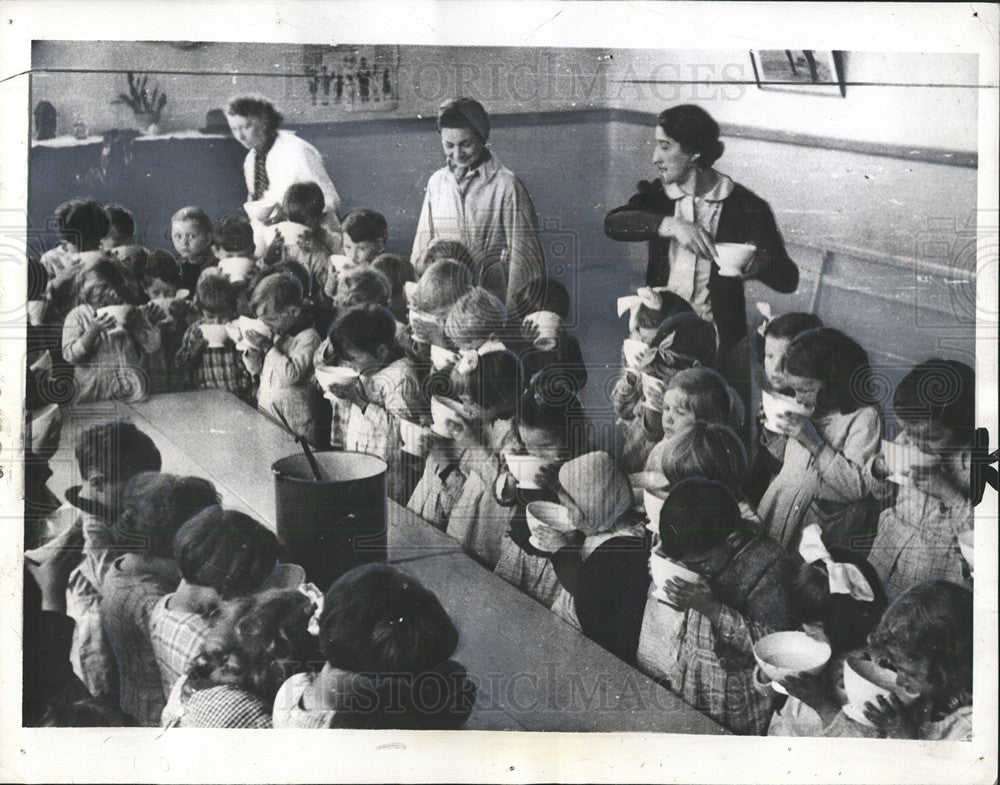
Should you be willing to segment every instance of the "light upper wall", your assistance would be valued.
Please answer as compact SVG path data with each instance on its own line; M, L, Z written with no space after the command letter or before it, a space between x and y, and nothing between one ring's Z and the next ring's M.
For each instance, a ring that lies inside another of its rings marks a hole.
M845 52L843 58L847 97L806 95L759 89L755 84L749 51L641 50L400 46L399 101L394 117L432 116L440 101L460 93L478 97L492 113L535 112L608 107L654 113L676 102L695 102L704 106L721 124L859 142L972 152L976 150L978 64L975 55ZM201 128L208 110L222 107L232 94L257 91L271 97L291 122L335 121L373 115L345 112L320 116L304 100L290 101L288 89L302 63L301 47L283 44L205 43L186 50L170 42L73 42L37 41L33 50L32 103L48 99L59 113L59 133L69 133L75 117L83 121L91 133L133 125L129 109L110 104L117 93L125 89L125 72L178 71L153 77L169 98L161 130ZM51 69L75 69L77 73L57 73Z

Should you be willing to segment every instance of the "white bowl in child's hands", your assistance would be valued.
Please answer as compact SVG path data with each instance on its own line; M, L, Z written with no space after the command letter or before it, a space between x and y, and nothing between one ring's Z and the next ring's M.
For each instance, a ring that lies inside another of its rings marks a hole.
M665 590L667 583L673 580L680 580L692 583L701 582L701 575L687 568L678 562L667 557L656 549L650 552L649 563L649 569L654 587L653 596L659 601L667 605L671 605Z
M402 450L407 453L419 457L424 457L429 453L431 429L414 422L400 418L398 421Z
M534 346L541 351L551 351L555 349L558 343L558 336L562 323L562 319L557 313L549 311L539 311L527 315L523 320L523 324L537 328L538 335L534 342Z
M636 369L643 367L643 362L647 357L650 351L650 347L643 341L638 339L628 338L623 341L623 356L626 366Z
M430 356L432 367L436 370L441 370L457 362L459 355L455 352L433 343L430 348Z
M242 349L253 348L258 348L256 343L250 337L251 334L258 336L258 341L270 341L272 337L272 333L269 327L260 319L244 316L240 316L238 319L241 337L238 347Z
M664 392L666 386L665 382L657 377L647 373L642 373L641 376L643 400L645 406L656 411L661 411Z
M254 260L241 257L230 257L219 261L219 268L223 274L232 282L241 282L247 279L254 266Z
M504 456L508 470L515 480L518 486L523 489L538 489L539 487L535 481L538 471L554 462L550 459L527 454L519 454L505 453Z
M125 332L124 323L128 313L133 307L127 304L119 304L102 307L96 310L98 317L109 316L115 320L115 326L110 332Z
M352 368L344 366L339 366L317 365L315 368L315 375L320 387L327 391L333 391L333 388L344 387L351 383L360 377L359 372Z
M792 398L762 389L762 404L765 420L764 424L766 429L776 433L784 433L784 427L782 421L786 415L793 413L807 416L809 411L804 405Z
M569 511L566 507L553 502L535 501L529 503L526 507L526 520L531 534L529 541L532 546L541 551L547 551L545 542L541 539L547 535L546 529L560 534L570 534L575 528Z
M655 493L647 487L643 489L642 493L643 499L643 505L648 522L647 529L653 532L658 532L661 512L665 502L665 497L662 489L658 489L659 493Z
M786 631L771 634L759 639L753 648L754 656L763 674L772 680L772 686L777 692L785 693L784 688L780 686L780 681L790 676L801 674L812 675L818 674L826 665L830 659L832 652L829 644L800 631Z
M201 333L208 345L208 348L220 348L224 347L229 336L227 329L225 324L214 324L205 323L198 325Z
M895 671L881 667L871 660L857 657L849 657L845 660L843 674L845 691L849 702L843 707L844 713L853 720L869 727L873 726L864 714L864 708L867 703L878 705L878 698L894 695L905 705L911 703L919 697L902 690L896 683L897 675Z
M883 440L882 445L882 457L885 463L888 480L900 485L906 485L910 483L910 476L914 467L928 468L938 463L939 458L919 450L914 444Z
M465 426L462 414L462 406L460 402L434 394L431 398L431 410L432 424L431 429L434 433L447 439L453 439L456 431Z

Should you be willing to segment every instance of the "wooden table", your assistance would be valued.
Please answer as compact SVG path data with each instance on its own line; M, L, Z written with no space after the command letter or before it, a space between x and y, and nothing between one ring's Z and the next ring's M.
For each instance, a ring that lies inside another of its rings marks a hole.
M461 550L459 544L406 509L389 501L388 558L436 593L458 628L461 642L455 656L480 686L476 705L468 729L691 733L720 735L726 731L668 691L598 646L550 611L476 563ZM202 476L215 482L225 505L243 510L274 528L274 480L270 470L272 462L299 449L282 430L226 392L208 391L155 396L140 404L99 404L69 409L64 435L116 415L129 418L155 441L162 454L164 471ZM63 471L68 464L55 461L54 490L71 484ZM60 454L71 448L71 436L64 436Z

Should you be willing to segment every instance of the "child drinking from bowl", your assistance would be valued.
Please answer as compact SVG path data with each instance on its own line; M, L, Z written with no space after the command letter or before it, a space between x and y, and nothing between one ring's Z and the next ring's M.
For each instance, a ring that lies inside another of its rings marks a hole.
M158 249L149 253L142 272L141 284L150 301L141 307L148 320L160 334L160 348L155 352L144 356L146 372L150 385L149 393L178 391L185 388L183 376L176 373L174 359L183 342L183 338L194 315L192 307L186 299L178 298L181 276L180 267L169 253Z
M795 400L806 413L785 412L780 425L788 437L781 469L764 494L757 511L773 537L785 547L794 550L803 527L819 522L826 543L866 555L871 545L877 507L866 480L867 467L881 449L882 419L878 407L866 396L871 371L867 354L857 343L836 329L822 328L799 334L789 345L780 368L786 385L794 394Z
M501 452L515 448L516 440L513 423L522 389L523 371L518 359L499 342L487 341L475 349L464 349L459 360L451 370L452 381L463 405L462 427L454 433L456 443L464 452L459 466L466 479L461 492L450 513L446 531L463 545L467 552L491 570L495 567L500 556L500 544L509 524L513 510L498 503L493 493L499 470ZM473 337L477 330L470 328L453 333L468 347L483 339ZM477 290L501 307L499 300L482 290Z
M570 316L571 305L568 291L564 285L552 277L538 276L529 280L511 295L510 333L519 335L518 350L528 379L548 366L560 366L567 389L579 394L587 382L588 376L578 340L566 329L565 322ZM544 336L539 321L546 327Z
M80 273L78 304L67 316L62 331L62 355L74 368L74 401L78 403L114 399L137 401L146 398L148 384L143 368L143 356L156 352L161 346L160 334L132 300L124 277L114 260L109 257L95 262Z
M736 734L764 734L771 715L771 701L755 689L753 645L761 636L794 627L789 596L789 560L777 543L743 523L736 500L722 483L693 477L672 487L661 511L658 535L648 558L667 558L699 576L697 580L669 579L663 587L650 584L646 555L632 550L615 552L598 562L587 561L580 575L574 605L584 633L679 693L684 700Z
M341 400L351 402L345 437L345 449L375 455L388 462L387 495L394 500L405 499L404 492L405 473L401 462L402 450L398 420L417 421L421 403L418 383L412 361L404 355L396 342L396 322L387 308L377 305L349 309L331 326L325 353L322 346L317 350L316 365L338 366L351 369L357 373L353 380L335 387L333 391Z
M328 298L332 299L339 288L340 276L353 267L368 267L376 257L385 252L388 235L388 226L385 217L376 211L364 208L360 208L351 211L344 219L341 232L342 244L341 251L330 256L323 291Z
M517 447L510 453L505 452L501 463L502 469L494 488L499 504L512 507L509 527L499 544L499 557L494 572L546 606L551 606L559 592L558 578L546 552L532 545L526 510L528 504L535 501L560 503L558 467L565 461L590 452L592 448L589 425L582 406L576 396L548 399L545 394L548 386L537 378L530 380L518 406L516 421ZM510 472L510 464L523 454L546 461L533 475L516 480Z
M762 332L757 335L758 357L763 368L766 385L761 388L773 392L784 389L781 373L781 364L790 342L801 333L822 327L822 321L812 313L790 312L765 321ZM787 438L785 434L772 431L766 428L762 404L756 417L757 443L747 482L747 493L752 503L757 504L771 482L780 470Z
M796 674L780 681L781 686L789 695L774 713L768 729L769 736L821 736L847 701L844 683L844 664L848 657L862 653L868 636L878 623L886 605L885 596L875 571L866 560L844 549L827 550L822 541L818 525L814 524L804 531L799 551L802 561L792 577L792 600L803 629L811 636L829 643L832 655L822 672L815 676ZM780 701L781 697L774 691L770 680L757 669L758 689Z
M560 586L551 608L557 615L579 629L573 598L578 587L580 573L591 558L601 559L605 554L625 550L646 551L643 521L632 510L633 494L626 475L620 471L608 453L598 451L586 454L564 463L558 470L559 499L568 510L574 528L569 533L543 527L536 536L543 550L547 551Z
M129 210L119 205L109 205L104 207L109 219L109 227L108 232L101 240L99 246L101 250L111 253L120 258L127 253L129 248L137 245L135 235L135 224L133 216Z
M680 296L662 287L655 288L641 287L635 295L618 299L620 314L629 313L628 337L623 344L622 357L623 373L616 383L612 396L612 402L617 416L622 420L634 419L636 409L642 401L641 372L652 358L651 347L660 326L679 313L693 312L692 306Z
M637 384L642 400L632 408L630 417L622 416L618 418L623 444L620 460L623 470L630 474L642 471L652 449L662 438L662 412L663 392L667 384L678 372L697 366L714 367L716 352L715 328L709 323L690 312L682 312L661 323L653 340L652 350Z
M212 252L219 261L219 269L231 281L237 284L243 283L257 266L254 254L254 240L252 224L243 216L229 215L217 220L212 231Z
M218 261L211 249L213 238L213 225L207 213L199 207L189 206L177 211L171 218L171 239L178 254L178 260L181 266L183 288L194 293L200 275L204 269L216 266Z
M869 640L868 649L876 664L896 672L895 686L901 693L917 699L905 705L895 693L866 704L862 712L881 737L904 739L970 741L972 737L973 636L973 593L966 588L947 581L935 580L913 585L891 602ZM823 735L867 735L866 730L841 712Z
M203 327L213 330L229 325L236 318L238 291L236 286L226 277L209 270L200 277L196 288L195 305L199 314L186 331L180 348L175 356L174 363L185 380L195 389L224 389L243 398L249 397L253 389L253 380L230 336L225 336L222 346L210 346L204 334Z
M956 361L933 359L918 365L906 375L894 391L893 408L902 427L902 437L896 442L912 446L931 457L931 465L912 465L891 507L882 512L869 558L884 584L890 599L917 582L940 579L961 583L963 579L962 559L957 539L962 533L972 530L974 521L969 482L975 407L975 374L971 367ZM879 455L873 462L871 471L876 485L887 484L885 461ZM935 399L930 392L941 383L948 383L950 393L947 399Z
M320 336L303 315L303 289L298 279L287 272L267 276L255 286L250 303L255 314L268 328L271 334L267 337L252 333L243 337L253 346L243 353L244 363L251 374L259 374L260 380L257 393L257 407L279 422L284 421L293 433L304 438L319 449L328 444L328 438L321 428L321 396L313 381L313 357L321 341Z
M463 725L475 703L476 689L461 665L451 659L459 643L458 631L437 598L413 578L391 565L371 564L355 568L338 579L324 595L315 630L325 663L319 673L308 671L292 676L281 687L274 699L273 725L278 728L457 729Z

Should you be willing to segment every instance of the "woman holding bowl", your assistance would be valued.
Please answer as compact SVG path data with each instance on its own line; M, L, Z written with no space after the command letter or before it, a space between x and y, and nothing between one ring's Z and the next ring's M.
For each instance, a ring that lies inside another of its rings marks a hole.
M231 99L225 113L232 135L249 151L244 162L244 171L248 192L248 200L244 207L254 227L255 238L260 246L264 225L281 219L281 205L286 190L292 183L316 182L322 191L325 202L324 212L326 225L333 231L339 231L338 210L340 206L340 198L325 168L321 154L315 147L291 132L278 129L283 118L271 102L262 97L245 95Z
M716 325L720 344L718 362L720 371L748 405L750 392L749 355L743 281L756 278L778 292L789 293L797 288L799 270L788 255L768 203L712 166L724 151L716 121L701 107L688 104L669 108L659 115L655 129L656 145L652 160L660 175L655 181L643 181L629 203L608 213L604 225L608 238L623 241L648 241L649 249L646 286L664 286L690 302L697 314ZM731 255L742 253L746 261L741 270L731 265ZM750 248L717 248L722 244L754 246Z
M511 295L529 281L544 274L544 258L539 239L537 218L532 201L522 181L499 162L487 145L491 120L482 105L473 98L464 97L447 100L439 107L437 124L447 164L432 175L427 186L411 257L415 264L430 243L438 239L457 240L465 246L475 260L474 281L510 305Z

